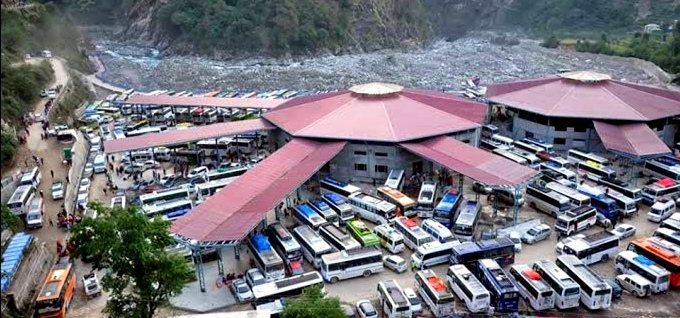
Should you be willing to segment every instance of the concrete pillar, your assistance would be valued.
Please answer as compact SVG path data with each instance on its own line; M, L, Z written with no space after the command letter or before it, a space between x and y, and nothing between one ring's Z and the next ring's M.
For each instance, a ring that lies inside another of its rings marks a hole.
M224 266L223 262L222 253L223 252L222 248L217 248L218 260L217 258L218 264L218 274L224 276Z
M235 259L238 260L240 260L240 243L236 245L235 244L234 249Z

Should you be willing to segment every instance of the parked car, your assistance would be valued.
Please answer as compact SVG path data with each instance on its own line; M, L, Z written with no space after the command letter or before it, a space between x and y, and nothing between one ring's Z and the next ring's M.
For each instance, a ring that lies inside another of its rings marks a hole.
M168 174L160 178L159 185L166 187L172 187L180 178L180 177L174 174Z
M474 181L472 185L473 191L483 194L489 194L492 192L492 188L489 186L484 184L477 181Z
M133 189L138 191L147 189L154 186L156 184L154 179L148 179L150 180L143 179L142 180L138 180L133 186Z
M408 266L407 265L406 261L401 257L396 255L387 255L389 256L384 256L383 260L384 266L398 273L401 273L406 271Z
M248 270L247 270L245 275L246 281L251 287L258 286L256 285L264 284L266 281L264 276L261 271L257 268L252 268Z
M614 279L600 275L597 275L601 277L612 289L612 300L621 299L621 298L623 294L623 290L621 286L619 284L616 279Z
M522 235L522 240L524 243L531 244L547 239L550 236L551 230L549 226L545 224L541 224L531 228L527 232Z
M618 224L616 227L609 231L611 233L619 237L620 239L630 237L635 235L636 231L636 227L632 225L623 223L622 224Z
M83 178L82 176L81 180L88 180L89 182L89 177L90 179L94 172L93 162L87 162L83 171Z
M546 161L550 160L551 156L550 155L547 151L540 151L536 153L536 156L540 159L544 161Z
M489 228L484 228L480 233L480 240L491 240L496 238L496 233L493 229Z
M219 164L216 169L219 172L223 172L231 168L237 167L241 166L241 164L237 162L238 163L233 163L223 162Z
M192 178L205 175L208 171L208 168L204 166L200 166L193 169L188 173L187 178L188 179L192 179Z
M88 299L100 296L102 293L102 289L99 281L97 276L95 272L91 272L91 273L83 275L82 279L84 288L85 289L85 293Z
M416 314L420 314L423 310L422 306L422 302L421 300L414 290L410 287L403 289L404 293L410 304L411 309L412 313Z
M78 207L83 207L83 208L87 207L88 197L88 193L82 193L77 195L77 202L76 202Z
M617 276L616 277L616 281L623 289L640 298L645 297L651 295L652 286L651 282L642 276L638 274L622 274Z
M596 224L606 229L610 228L612 225L612 223L610 219L609 219L601 213L599 212L597 212L596 217L597 217Z
M361 300L356 303L356 305L357 311L360 317L363 318L377 318L378 316L377 312L374 307L369 300Z
M345 304L342 304L340 305L343 312L347 318L352 318L356 317L356 314L354 309L353 306Z
M64 190L63 183L60 181L56 181L52 183L51 190L51 195L53 200L57 200L65 198L64 197Z
M515 253L516 252L521 252L522 248L522 242L520 233L516 231L512 231L514 232L510 232L508 236L510 239L514 244Z
M242 279L235 279L230 286L232 292L235 296L239 302L243 302L251 300L253 297L252 291L246 282Z
M556 246L555 250L558 255L561 255L563 250L564 246L570 242L580 239L585 237L585 235L580 233L565 238L560 241L556 244Z

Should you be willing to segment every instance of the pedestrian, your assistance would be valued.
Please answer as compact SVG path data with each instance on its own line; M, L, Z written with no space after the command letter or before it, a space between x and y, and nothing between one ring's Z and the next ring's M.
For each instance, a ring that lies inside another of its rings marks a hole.
M39 190L41 191L39 192L42 199L43 197L44 199L44 194L43 190Z
M70 183L69 177L67 172L66 179L67 183Z
M162 169L163 175L164 177L166 174L166 169L164 168Z
M48 220L51 227L54 227L54 224L52 219L50 218L52 217L48 217Z
M50 170L51 176L53 180L54 178L54 171L52 170Z
M105 186L103 189L104 195L107 195L107 190Z

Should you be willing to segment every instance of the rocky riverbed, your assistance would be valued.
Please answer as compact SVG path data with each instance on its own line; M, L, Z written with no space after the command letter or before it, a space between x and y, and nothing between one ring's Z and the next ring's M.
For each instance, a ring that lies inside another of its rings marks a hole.
M230 89L264 91L286 88L301 91L313 91L342 89L355 84L375 81L394 82L405 86L441 90L459 90L465 80L473 76L479 77L483 84L549 75L565 69L576 70L588 69L609 74L615 78L635 82L657 84L663 82L658 77L659 70L653 64L633 59L542 48L534 40L523 40L517 45L494 44L489 34L475 34L452 42L440 41L420 50L384 50L367 53L336 56L331 55L307 58L287 59L258 58L220 61L199 57L176 56L162 57L155 49L105 40L97 40L97 53L106 70L98 75L103 80L122 87L134 88L140 91L149 91L157 89L189 90L196 92L217 89Z

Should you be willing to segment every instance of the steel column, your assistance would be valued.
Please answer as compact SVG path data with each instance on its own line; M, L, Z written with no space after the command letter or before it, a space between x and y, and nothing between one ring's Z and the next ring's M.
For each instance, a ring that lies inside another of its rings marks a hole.
M202 292L206 292L204 266L202 259L202 254L199 248L197 251L193 251L194 254L197 254L195 258L195 260L196 258L198 263L197 266L197 272L199 281L199 285Z
M240 243L236 245L234 245L235 260L240 260Z
M218 264L218 271L219 275L224 276L224 268L222 256L222 248L217 248L218 260L217 258Z

